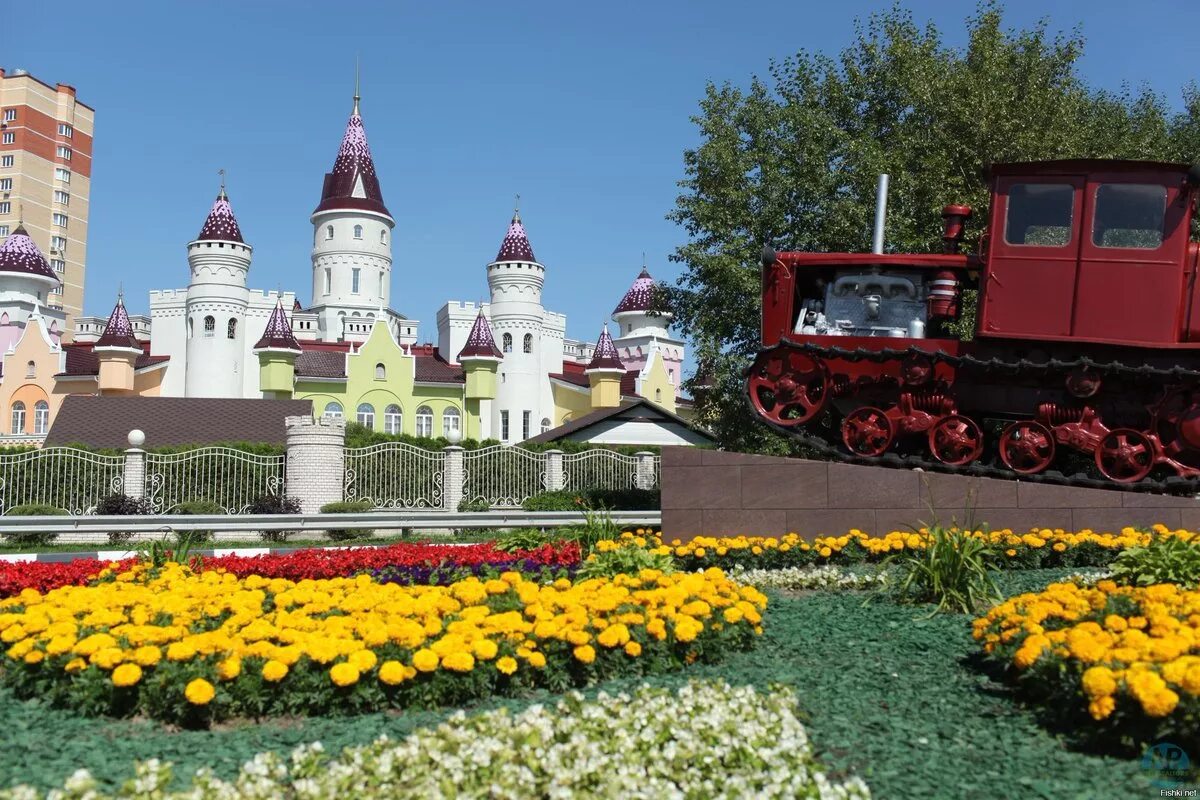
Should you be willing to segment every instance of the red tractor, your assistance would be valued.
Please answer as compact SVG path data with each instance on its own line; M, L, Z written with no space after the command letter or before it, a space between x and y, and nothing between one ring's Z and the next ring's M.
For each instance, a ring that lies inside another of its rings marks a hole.
M943 254L815 253L763 251L761 350L748 373L747 391L754 411L769 424L832 456L857 462L958 471L971 474L1178 493L1200 491L1200 246L1190 236L1200 194L1200 166L1145 162L1079 160L996 165L993 169L990 222L976 255L958 252L970 207L946 206ZM962 342L946 328L959 317L963 288L980 289L974 340Z

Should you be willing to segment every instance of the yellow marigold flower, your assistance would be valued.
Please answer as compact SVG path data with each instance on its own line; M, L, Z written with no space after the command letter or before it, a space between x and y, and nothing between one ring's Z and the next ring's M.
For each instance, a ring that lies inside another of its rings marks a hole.
M533 667L539 669L544 668L546 664L546 659L543 653L535 651L535 652L530 653L526 660Z
M1009 557L1015 557L1017 554L1017 550L1010 548L1005 551L1005 555Z
M451 653L442 658L441 664L444 668L451 671L463 673L469 672L475 667L475 658L469 653L461 651Z
M135 649L133 653L133 661L142 666L155 666L160 662L162 655L160 648L153 645L145 645Z
M730 624L735 624L742 620L744 615L741 609L734 607L729 607L724 610L722 615L725 621Z
M31 665L35 665L43 661L46 655L42 651L36 650L32 650L24 655L24 663Z
M832 549L827 546L823 546L818 550L820 556L828 558L832 555Z
M354 664L347 662L340 662L332 667L329 672L330 677L333 683L340 687L345 687L353 685L357 683L360 677L360 671Z
M587 644L590 640L590 636L586 631L578 630L572 630L567 633L566 640L573 645L579 646Z
M127 687L137 684L143 675L141 667L133 663L124 663L119 666L112 672L111 679L113 684L118 687Z
M230 656L217 663L217 674L223 680L232 680L238 677L241 672L241 659L237 656Z
M412 660L412 666L419 671L428 673L434 671L439 666L439 657L435 652L427 648L422 648L415 653Z
M504 675L512 675L518 668L518 664L516 660L509 656L504 656L496 661L496 669Z
M46 646L46 654L52 656L66 654L75 644L74 636L56 636L49 641Z
M1092 699L1113 694L1118 687L1112 672L1109 668L1102 666L1095 666L1089 668L1083 673L1081 683L1086 694Z
M1147 628L1147 622L1146 617L1138 616L1128 618L1128 623L1129 627L1140 630Z
M274 683L280 681L288 674L289 670L288 665L277 660L267 660L262 669L262 675L265 681Z
M641 645L636 641L628 641L624 647L624 652L631 657L637 657L641 655L642 651Z
M1104 625L1108 630L1118 633L1127 630L1129 626L1125 618L1115 614L1111 614L1105 617Z
M1089 714L1097 721L1102 720L1110 716L1115 708L1115 700L1112 696L1104 695L1091 700L1088 706Z
M187 684L184 694L189 703L200 706L206 705L212 700L215 695L215 690L211 683L202 678L196 678Z
M196 653L196 649L192 644L184 642L173 642L168 646L167 653L168 660L179 662L189 660L195 657Z
M706 550L702 547L695 548L694 554L696 557L703 558L706 554Z
M1168 716L1176 707L1179 700L1179 695L1169 689L1164 689L1140 698L1143 710L1148 716L1158 718Z
M379 671L379 679L384 683L391 686L398 685L408 678L408 672L404 665L395 660L387 660L381 665Z
M574 658L585 664L589 664L594 662L596 654L594 649L589 645L583 645L574 648L573 652Z
M358 669L360 673L367 672L374 668L378 661L377 655L372 651L368 649L360 649L350 654L347 660Z
M87 663L83 658L77 657L67 663L64 668L68 673L73 674L80 672L87 667Z
M482 639L475 642L472 648L473 653L476 658L486 661L493 659L497 655L498 649L496 642L490 639Z

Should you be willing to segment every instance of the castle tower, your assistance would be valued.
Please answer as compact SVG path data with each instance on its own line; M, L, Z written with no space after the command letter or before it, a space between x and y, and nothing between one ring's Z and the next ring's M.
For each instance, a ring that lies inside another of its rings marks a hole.
M466 376L465 396L467 425L463 434L468 438L483 439L491 437L490 422L492 401L496 396L496 377L498 368L503 356L494 339L489 325L481 308L465 344L457 356Z
M66 321L61 310L46 307L50 291L61 282L21 222L17 227L0 245L0 309L4 312L0 327L14 326L8 333L13 333L25 325L31 316L39 314L45 318L48 329L56 340L61 336ZM13 336L0 333L0 346L8 346L16 340Z
M123 302L123 294L119 294L116 304L109 317L103 333L92 347L99 363L98 388L101 395L131 394L134 390L136 361L143 353L142 346L135 337L132 325Z
M652 351L657 350L661 356L677 397L681 392L681 379L685 348L684 342L673 337L668 329L672 316L669 312L651 313L653 305L654 280L643 263L641 271L612 313L612 318L617 326L617 336L614 341L615 347L627 369L642 370L648 362Z
M626 369L619 356L605 323L592 358L585 372L589 380L591 405L593 409L616 407L621 403L621 381L625 374Z
M496 258L487 267L492 328L500 338L504 362L493 408L493 433L504 442L517 442L536 434L541 417L543 372L540 359L544 311L541 300L546 268L536 260L518 211L515 211Z
M360 318L354 331L368 333L373 320L390 303L391 239L395 222L385 205L360 114L358 88L356 83L353 108L332 170L325 175L320 203L310 217L314 229L312 310L316 312L322 340L337 341L345 338L346 326L356 317Z
M295 361L302 349L293 332L280 297L262 335L252 350L259 360L259 385L264 398L290 399L294 388Z
M187 331L185 397L243 397L244 341L244 325L249 299L247 279L253 249L245 243L223 185L197 238L188 244L188 259L191 272L185 307Z

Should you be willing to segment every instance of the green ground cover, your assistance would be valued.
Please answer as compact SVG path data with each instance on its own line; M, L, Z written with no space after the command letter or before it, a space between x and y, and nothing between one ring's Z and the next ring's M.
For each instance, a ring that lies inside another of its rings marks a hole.
M878 601L865 606L862 592L808 592L793 596L773 595L766 619L766 632L755 651L731 654L726 662L648 681L673 687L696 675L765 687L777 681L795 686L817 754L833 773L857 773L880 798L946 797L1049 798L1150 796L1154 791L1138 762L1073 750L974 666L968 616L948 614L924 620L927 609ZM368 742L384 732L393 737L442 719L448 711L245 723L209 731L171 732L149 722L84 719L67 712L20 702L0 690L0 786L24 781L41 787L58 786L74 770L84 766L112 787L130 776L133 760L156 757L174 762L180 776L206 765L227 778L258 751L287 751L299 743L321 740L328 749ZM1037 587L1064 574L1060 571L1027 571L1000 576L1006 593ZM551 697L543 694L514 702L486 704L519 708ZM633 682L609 682L601 688L628 688Z

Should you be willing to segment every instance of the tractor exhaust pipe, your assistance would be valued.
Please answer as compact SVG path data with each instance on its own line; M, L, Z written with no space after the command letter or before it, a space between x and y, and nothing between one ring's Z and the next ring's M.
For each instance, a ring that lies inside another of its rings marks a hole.
M886 218L888 189L889 185L889 175L885 173L879 175L877 189L877 200L874 224L872 247L872 254L882 254L884 250L884 234Z

